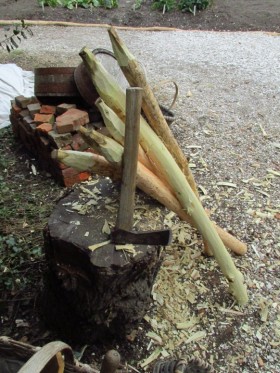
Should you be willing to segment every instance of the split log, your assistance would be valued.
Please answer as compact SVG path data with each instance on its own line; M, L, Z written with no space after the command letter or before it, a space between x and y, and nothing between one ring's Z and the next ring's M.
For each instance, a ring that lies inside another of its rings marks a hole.
M165 146L145 120L141 117L140 124L141 131L140 138L140 143L151 159L164 176L164 178L172 188L183 209L190 215L203 237L208 243L223 273L228 280L230 291L237 300L239 304L243 305L248 302L248 296L243 276L235 266L232 259L223 244L201 204L187 181L185 176ZM125 94L115 81L102 66L87 48L83 48L80 54L87 68L93 82L100 96L109 107L114 110L119 117L125 118Z

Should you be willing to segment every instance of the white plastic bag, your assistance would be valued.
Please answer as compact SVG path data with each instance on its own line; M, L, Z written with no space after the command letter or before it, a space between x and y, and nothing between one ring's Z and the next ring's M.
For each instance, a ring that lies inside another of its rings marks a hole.
M34 96L34 73L31 71L25 71L23 70L15 64L0 64L0 129L10 125L9 117L11 105L11 100L17 96L22 95L26 97Z

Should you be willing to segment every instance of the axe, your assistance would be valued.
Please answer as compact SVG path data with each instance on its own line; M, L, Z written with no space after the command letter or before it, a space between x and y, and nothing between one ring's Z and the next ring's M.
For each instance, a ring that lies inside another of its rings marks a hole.
M119 207L115 229L111 233L111 242L115 244L156 245L166 246L170 244L172 239L172 234L171 230L162 230L141 232L132 231L133 223L133 216L135 200L136 179L137 169L139 143L140 121L141 106L142 100L142 88L134 87L126 88L126 111L125 134L124 149L122 167L122 178Z

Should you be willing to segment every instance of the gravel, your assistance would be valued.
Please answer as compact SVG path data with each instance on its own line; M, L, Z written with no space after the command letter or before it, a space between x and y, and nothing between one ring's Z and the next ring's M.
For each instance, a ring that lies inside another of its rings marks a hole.
M162 338L161 356L196 356L214 364L216 372L279 372L280 318L279 291L280 237L279 233L280 205L279 195L280 153L280 36L275 34L256 32L247 33L237 32L230 33L190 31L174 32L148 32L132 30L120 30L119 34L139 60L144 64L149 81L156 86L160 81L169 79L178 83L180 92L175 108L176 120L172 125L172 129L181 147L190 161L195 178L200 189L204 205L210 210L213 220L248 244L248 253L243 257L234 257L235 262L244 275L248 288L250 303L241 309L227 293L227 287L213 259L205 259L199 252L201 243L195 232L186 225L180 225L172 215L164 222L175 227L175 245L167 250L166 259L154 289L154 303L147 317L150 328ZM34 37L22 43L19 51L7 56L4 52L0 52L0 63L14 61L25 69L41 66L74 66L80 62L78 53L82 46L111 48L106 29L99 28L47 27L33 27ZM174 88L171 82L157 90L158 101L168 105L172 100ZM147 356L159 347L146 336L142 342L142 349L147 349ZM193 317L191 325L184 331L176 329L176 323L188 320Z

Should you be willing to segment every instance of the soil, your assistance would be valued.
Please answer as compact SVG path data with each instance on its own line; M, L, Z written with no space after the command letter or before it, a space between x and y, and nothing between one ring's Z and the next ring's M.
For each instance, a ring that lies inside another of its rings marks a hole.
M133 2L120 2L119 8L111 10L97 9L92 13L83 9L73 10L46 8L44 14L35 0L0 1L0 19L13 19L61 21L110 24L135 27L158 26L181 28L188 30L244 31L261 30L269 33L161 33L138 32L134 30L120 32L126 41L145 63L148 75L157 82L171 77L179 83L180 93L175 109L176 119L172 129L186 155L190 158L196 180L200 187L205 206L210 210L212 219L250 245L247 256L233 258L244 274L251 302L245 307L238 307L227 293L227 286L215 261L201 255L202 241L189 225L180 226L172 215L165 222L175 231L174 245L167 249L163 269L160 273L153 294L154 301L147 316L127 340L101 341L97 344L78 344L71 340L67 340L83 361L99 365L102 354L113 347L120 351L123 360L142 372L139 362L158 348L157 342L145 334L152 331L162 338L163 353L169 352L168 359L184 356L197 356L213 364L216 372L232 373L259 372L279 372L279 225L279 75L277 71L277 39L269 32L280 32L280 17L279 0L269 1L215 0L212 7L196 15L171 12L164 15L156 11L150 11L150 2L144 2L139 10L132 10ZM40 251L43 247L42 231L59 198L68 191L59 186L43 171L39 169L35 159L29 157L9 128L0 131L0 248L1 254L0 267L4 269L0 279L0 334L41 346L52 340L61 339L61 334L46 328L38 314L38 296L41 292L46 263ZM109 46L105 29L52 27L33 26L34 36L21 43L20 48L9 54L4 50L0 50L0 63L15 63L27 70L40 66L69 66L81 62L77 52L83 45ZM165 102L173 94L173 87L160 90ZM187 321L189 327L180 331L174 325Z
M95 24L108 24L117 26L138 27L147 27L156 26L178 28L187 30L198 29L196 30L237 31L267 31L280 32L280 9L278 0L214 0L212 6L206 10L198 12L194 17L191 13L183 13L179 11L171 11L164 14L160 11L151 11L152 0L143 1L139 9L134 10L135 1L131 0L119 0L119 7L114 9L95 8L92 12L88 9L79 8L74 10L70 10L63 8L57 8L45 7L44 12L36 0L20 0L16 1L4 0L0 0L0 19L6 20L15 19L57 21L62 21Z

